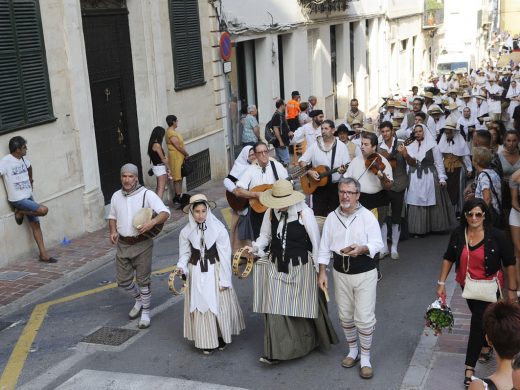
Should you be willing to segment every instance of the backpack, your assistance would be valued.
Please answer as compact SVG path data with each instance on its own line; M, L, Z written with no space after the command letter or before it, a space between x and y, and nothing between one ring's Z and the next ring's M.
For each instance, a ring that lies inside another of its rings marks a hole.
M273 129L272 128L272 119L266 123L264 131L264 137L267 143L273 143L276 139L275 133Z

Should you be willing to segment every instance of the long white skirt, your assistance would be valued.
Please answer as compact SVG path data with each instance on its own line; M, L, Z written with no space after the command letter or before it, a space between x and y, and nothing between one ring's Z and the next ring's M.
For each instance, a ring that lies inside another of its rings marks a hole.
M222 337L225 343L231 343L232 339L232 335L237 335L245 328L245 324L242 311L239 304L236 294L233 288L229 288L223 291L218 290L218 282L215 283L218 296L218 316L209 310L203 313L198 310L190 311L190 301L191 269L194 265L190 264L190 270L187 282L184 306L184 337L191 341L195 341L195 347L202 349L213 349L218 347L218 337ZM214 269L215 279L219 280L220 263L216 261Z

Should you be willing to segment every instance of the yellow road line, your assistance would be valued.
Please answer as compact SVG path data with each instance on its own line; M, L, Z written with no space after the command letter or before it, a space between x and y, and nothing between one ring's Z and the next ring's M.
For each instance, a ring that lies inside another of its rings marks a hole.
M221 209L221 213L229 229L231 228L231 208L229 207L225 208L223 208Z
M31 314L31 316L17 342L13 350L0 378L0 390L14 390L18 381L31 347L42 325L48 310L51 306L72 301L83 297L99 293L117 287L117 283L111 283L103 286L87 290L64 297L53 300L36 305ZM154 275L160 274L173 271L173 265L153 272L151 273Z

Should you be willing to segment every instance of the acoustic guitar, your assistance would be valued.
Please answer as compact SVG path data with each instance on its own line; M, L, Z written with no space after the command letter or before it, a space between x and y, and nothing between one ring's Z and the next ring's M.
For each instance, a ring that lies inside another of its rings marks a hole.
M266 211L267 207L262 204L257 198L252 198L248 200L251 207L254 211L258 213L262 213ZM294 172L290 174L287 180L295 180L304 176L307 171L307 167L298 167ZM253 187L248 191L255 192L263 192L272 188L273 184L264 184Z
M234 210L236 211L240 211L244 209L247 205L248 203L248 199L239 197L237 196L233 193L226 190L226 198L230 207Z
M305 194L309 195L315 192L318 187L323 187L328 184L329 176L335 173L342 168L345 169L349 166L346 164L331 170L328 166L322 165L310 169L319 173L319 180L315 180L307 175L300 176L300 182L302 190Z

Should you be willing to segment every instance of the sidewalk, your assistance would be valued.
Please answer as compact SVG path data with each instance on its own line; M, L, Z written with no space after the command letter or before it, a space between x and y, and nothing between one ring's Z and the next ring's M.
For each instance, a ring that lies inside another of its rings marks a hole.
M49 248L49 254L59 260L54 264L46 264L38 261L36 249L33 257L19 260L0 269L0 315L5 315L19 309L24 306L32 303L51 293L57 289L74 281L114 259L115 247L109 242L108 225L107 227L71 240L70 245L59 245ZM221 180L206 183L189 193L204 193L211 200L217 201L224 196L225 190ZM182 211L170 208L171 214L163 229L162 235L172 231L184 225L187 221L187 216Z
M445 333L436 337L430 329L426 328L418 344L405 377L401 386L401 390L415 390L464 389L463 385L465 362L465 356L468 339L471 315L465 300L461 295L462 291L454 279L453 271L447 281L447 301L453 312L455 322L452 333ZM495 371L496 361L493 357L488 364L477 364L474 376L481 378L487 377ZM431 292L434 293L434 287Z

